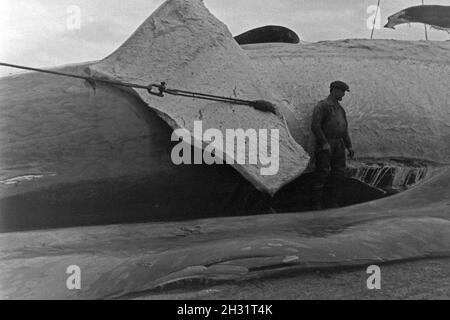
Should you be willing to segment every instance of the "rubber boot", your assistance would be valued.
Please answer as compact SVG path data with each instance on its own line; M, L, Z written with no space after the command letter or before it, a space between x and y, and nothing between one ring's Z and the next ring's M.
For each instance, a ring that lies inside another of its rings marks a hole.
M339 208L340 206L338 202L339 195L338 192L338 188L335 184L335 186L331 186L328 193L329 195L329 208Z
M312 205L312 210L322 210L323 208L323 189L321 188L313 188Z

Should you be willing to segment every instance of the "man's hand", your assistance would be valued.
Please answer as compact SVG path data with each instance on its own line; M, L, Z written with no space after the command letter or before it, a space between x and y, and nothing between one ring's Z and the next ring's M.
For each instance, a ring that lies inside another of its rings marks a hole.
M268 101L263 100L259 100L257 101L253 101L252 106L253 107L258 110L265 112L270 112L280 117L281 115L275 105Z
M330 154L331 154L331 147L329 143L325 143L322 147L322 151L326 152Z
M348 151L348 155L350 159L354 159L355 157L355 153L353 149L351 148L349 148Z

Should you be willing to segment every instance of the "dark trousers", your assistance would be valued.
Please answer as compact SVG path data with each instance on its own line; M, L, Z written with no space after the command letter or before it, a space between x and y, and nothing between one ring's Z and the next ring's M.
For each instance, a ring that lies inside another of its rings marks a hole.
M338 188L340 183L346 177L346 161L345 146L342 139L327 139L331 147L331 153L324 152L320 146L316 146L315 161L316 168L314 174L313 190L315 193L315 202L322 201L323 192L325 188L328 189L330 198L332 202L336 202Z

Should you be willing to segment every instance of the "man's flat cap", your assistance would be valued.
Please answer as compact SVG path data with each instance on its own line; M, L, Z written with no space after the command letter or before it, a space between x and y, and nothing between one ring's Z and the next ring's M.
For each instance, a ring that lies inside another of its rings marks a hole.
M334 81L336 82L332 82L330 86L330 89L335 89L333 88L339 89L350 92L349 86L344 82L340 81Z

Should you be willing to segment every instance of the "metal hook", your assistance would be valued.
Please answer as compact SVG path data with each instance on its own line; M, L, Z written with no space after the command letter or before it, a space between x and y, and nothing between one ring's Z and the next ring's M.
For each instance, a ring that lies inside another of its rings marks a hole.
M167 86L166 82L161 82L161 84L159 85L153 84L148 86L148 93L152 95L155 95L160 97L164 97L164 92L166 91L167 87ZM154 87L158 89L158 92L153 92L152 90Z

